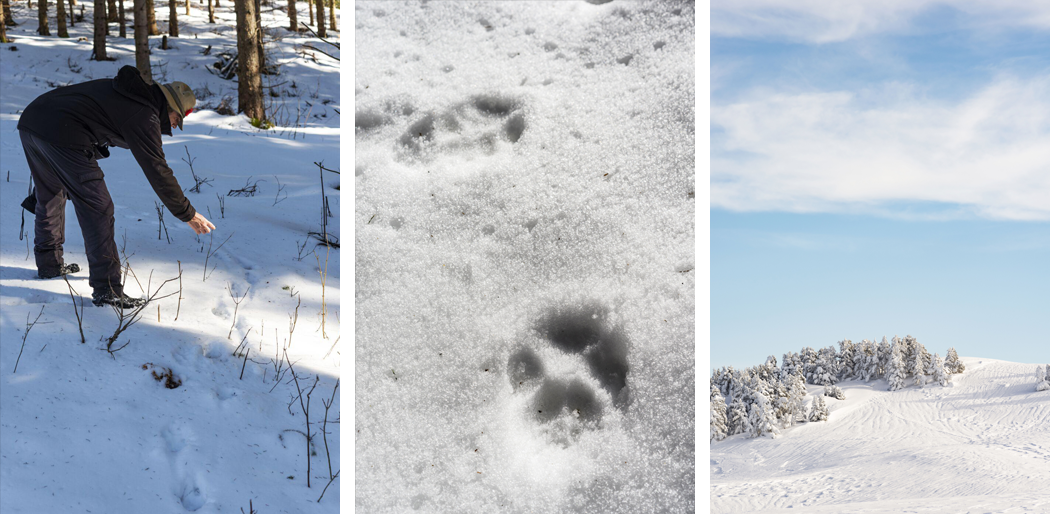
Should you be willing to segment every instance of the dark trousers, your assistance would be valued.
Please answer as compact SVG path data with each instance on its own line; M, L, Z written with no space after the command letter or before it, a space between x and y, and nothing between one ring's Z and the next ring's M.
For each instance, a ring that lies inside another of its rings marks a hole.
M114 206L96 159L91 150L79 150L55 146L25 131L19 131L22 144L36 187L35 232L34 250L38 272L56 274L63 264L65 205L67 198L72 202L83 234L89 269L89 284L97 292L122 291L120 259L114 237Z

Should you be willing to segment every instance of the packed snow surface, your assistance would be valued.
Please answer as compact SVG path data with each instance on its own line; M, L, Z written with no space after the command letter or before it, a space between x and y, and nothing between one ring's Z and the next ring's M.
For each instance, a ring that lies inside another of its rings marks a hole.
M183 189L194 186L188 159L198 175L211 181L198 192L186 192L191 203L218 227L211 235L199 236L165 211L166 236L154 208L157 198L128 150L113 148L111 157L99 162L115 204L117 244L125 247L131 271L125 287L128 295L143 296L182 271L180 301L178 280L166 284L159 294L177 293L148 305L141 319L116 339L112 356L104 350L118 323L114 310L91 305L82 235L71 203L67 206L65 258L84 270L68 277L78 303L85 301L82 345L70 292L63 279L38 280L32 253L33 215L25 215L27 235L20 238L21 202L26 195L30 176L15 126L21 110L37 96L59 85L115 76L120 66L134 65L133 40L119 38L113 23L107 49L116 62L91 62L91 22L75 24L68 39L36 36L36 12L21 2L11 4L20 26L8 29L14 43L0 45L0 441L0 511L5 514L76 513L238 513L253 507L259 513L339 512L339 477L317 503L331 475L339 471L339 395L334 396L324 441L322 421L339 374L339 251L316 247L307 232L322 231L321 186L317 162L339 169L339 63L317 53L316 60L296 52L312 36L267 29L270 61L281 65L281 74L265 77L277 127L267 132L252 128L244 116L223 116L212 110L229 94L236 109L236 85L204 69L236 49L232 2L223 2L212 25L196 1L188 18L179 4L181 38L169 38L170 50L159 50L160 36L149 39L156 80L182 81L198 92L198 110L185 119L185 130L163 137L165 155ZM306 425L287 363L280 365L285 349L304 390L320 379L311 397L312 462L308 489ZM339 210L338 174L326 173L324 193L334 214ZM262 18L266 27L288 26L283 11L266 8ZM166 29L167 3L157 1L158 23ZM226 196L229 191L256 184L255 195ZM339 219L328 219L328 233L338 238ZM322 290L327 313L321 328ZM82 1L89 21L93 4ZM288 317L298 315L293 334ZM26 325L40 315L27 335Z
M905 389L889 392L885 379L869 382L850 381L839 383L847 400L826 399L830 410L829 421L804 424L783 431L780 437L750 439L740 434L711 445L711 513L831 513L882 514L938 512L967 513L1050 513L1050 393L1036 391L1035 364L1020 364L989 359L963 358L965 373L952 375L952 383L945 387L935 383L922 388L909 384ZM823 394L822 386L809 386L810 394Z
M687 512L695 509L694 486L694 28L692 4L673 2L358 2L355 6L355 155L356 506L359 512Z

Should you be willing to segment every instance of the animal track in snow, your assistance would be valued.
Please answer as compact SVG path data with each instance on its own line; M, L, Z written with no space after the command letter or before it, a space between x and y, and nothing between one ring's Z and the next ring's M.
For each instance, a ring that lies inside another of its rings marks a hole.
M404 132L396 139L395 148L399 159L429 161L439 156L453 154L469 158L475 155L492 155L508 145L517 143L523 136L527 127L524 111L524 102L519 98L502 94L478 94L463 100L447 108L417 112L415 108L404 103L389 102L382 108L363 108L356 111L355 126L358 135L365 135L396 123L404 123Z
M197 481L188 470L190 464L187 449L193 443L195 436L192 430L186 425L179 423L174 423L165 428L161 433L164 443L164 448L171 464L175 483L173 493L185 509L191 512L199 510L208 502Z
M627 409L629 394L626 378L630 368L627 360L628 340L621 326L610 326L608 309L596 303L580 306L555 307L538 320L534 330L562 356L567 357L570 364L559 370L548 369L539 353L531 347L523 346L513 352L507 362L507 375L515 394L531 395L527 401L529 417L551 429L558 440L574 439L584 429L600 428L606 406L610 405L622 411Z

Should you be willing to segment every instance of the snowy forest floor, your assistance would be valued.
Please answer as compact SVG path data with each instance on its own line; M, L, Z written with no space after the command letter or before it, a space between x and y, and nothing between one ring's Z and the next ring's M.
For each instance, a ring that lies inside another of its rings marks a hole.
M1035 364L1019 364L988 359L964 358L965 373L952 375L953 383L946 387L936 384L890 392L885 381L839 383L847 398L841 401L826 397L830 412L828 421L797 425L776 438L749 439L742 434L711 445L711 512L717 514L751 512L775 513L868 514L955 512L960 513L1050 513L1050 498L1045 491L1050 479L1050 393L1035 391ZM810 394L824 394L821 386L809 386Z
M155 195L129 151L118 149L99 162L116 205L117 246L124 246L134 275L125 284L128 295L143 296L182 271L182 279L166 284L160 294L183 292L148 305L140 321L117 338L112 356L104 350L118 323L114 310L91 306L82 236L71 204L67 207L65 258L84 269L68 278L83 306L85 345L81 340L70 292L64 280L37 280L32 251L33 216L25 216L26 235L20 237L21 207L30 176L15 127L22 108L55 86L115 76L120 66L134 65L133 40L118 38L116 24L110 24L109 54L116 62L90 62L92 23L76 23L67 39L36 35L36 14L19 1L12 6L19 26L8 29L13 43L0 45L0 408L0 510L5 514L52 512L248 512L250 500L258 513L339 512L339 477L318 504L324 487L339 469L339 394L335 389L343 350L339 340L339 250L318 246L309 232L322 232L322 193L334 215L326 220L328 235L339 238L340 175L324 172L324 190L317 162L339 170L339 62L316 52L300 53L305 42L339 53L310 35L288 32L284 10L264 2L263 18L269 62L280 65L280 74L264 76L267 107L278 127L264 132L252 127L244 116L221 116L214 109L228 96L236 109L236 80L223 80L205 69L236 50L233 3L224 1L212 25L196 1L189 17L179 5L180 37L169 39L170 50L159 50L160 36L150 37L155 80L187 82L199 95L198 110L186 118L185 129L162 139L168 162L185 190L194 185L188 160L198 176L211 180L198 192L186 192L192 204L218 227L211 235L196 237L187 226L165 212L166 235L160 232ZM318 381L310 398L311 466L308 489L306 424L287 364L290 360L305 391ZM160 31L166 31L167 3L156 2ZM229 197L228 192L255 184L255 193ZM332 393L326 435L321 424ZM90 21L93 4L81 2ZM26 335L28 321L40 318Z

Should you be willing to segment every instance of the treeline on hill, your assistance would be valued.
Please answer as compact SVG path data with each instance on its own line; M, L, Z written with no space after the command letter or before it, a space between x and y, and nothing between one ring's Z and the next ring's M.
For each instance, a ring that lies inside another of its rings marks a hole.
M784 354L779 368L775 356L770 356L764 364L737 371L731 366L713 370L711 381L711 442L720 441L731 435L746 434L754 438L766 434L776 438L782 428L790 427L799 422L827 421L828 409L823 397L828 396L841 400L846 399L842 391L835 383L845 380L887 380L890 391L905 388L909 381L921 387L929 383L950 384L951 374L964 372L965 368L954 348L949 348L946 358L930 353L914 337L894 338L889 342L885 337L878 343L866 339L857 344L845 339L838 343L839 349L829 346L817 350L806 346L800 353L790 352ZM816 397L807 406L807 384L824 386L824 394Z

